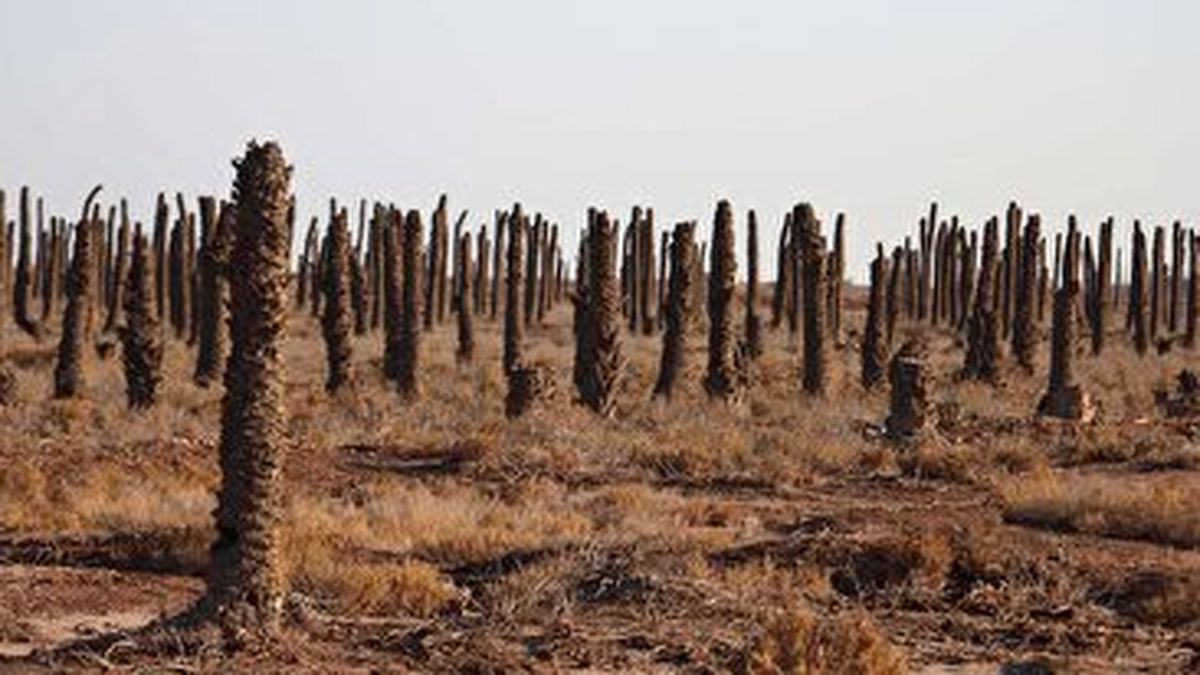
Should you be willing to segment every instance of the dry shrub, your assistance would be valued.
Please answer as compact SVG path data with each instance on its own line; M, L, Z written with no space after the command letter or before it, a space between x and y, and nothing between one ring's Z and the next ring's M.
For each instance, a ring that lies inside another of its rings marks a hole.
M1200 625L1200 580L1154 571L1139 571L1131 576L1115 581L1098 594L1099 602L1138 622L1158 624L1173 628L1183 627L1191 624Z
M1200 510L1200 488L1192 477L1180 476L1148 481L1133 481L1128 478L1087 477L1065 480L1050 472L1044 472L1023 480L1012 480L1000 485L1004 503L1003 517L1008 522L1060 531L1084 533L1124 539L1142 540L1186 548L1200 546L1200 520L1195 516Z
M912 531L861 543L850 552L839 568L831 576L831 583L838 592L851 597L869 596L879 592L903 587L936 593L940 591L953 562L953 552L946 538L937 532Z
M906 672L905 660L899 651L878 628L867 614L856 612L830 618L820 618L805 610L784 610L776 613L767 619L761 635L747 654L746 672L757 674L797 674L880 675Z

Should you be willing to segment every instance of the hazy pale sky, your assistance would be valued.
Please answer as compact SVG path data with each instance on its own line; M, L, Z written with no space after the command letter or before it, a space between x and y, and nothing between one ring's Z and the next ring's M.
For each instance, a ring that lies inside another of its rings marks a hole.
M234 157L250 137L279 139L293 164L301 216L324 214L327 198L379 197L428 211L444 190L453 208L471 208L473 224L516 200L563 223L571 246L588 204L608 208L625 220L632 203L654 205L659 226L685 219L700 219L705 235L717 198L730 198L742 227L748 207L758 209L765 278L773 276L773 246L784 210L797 201L811 201L828 225L837 211L847 212L851 275L862 279L870 243L906 234L932 198L973 226L1015 198L1056 229L1072 211L1089 227L1111 212L1124 228L1136 216L1152 224L1200 215L1200 3L1189 0L871 0L823 1L326 0L0 0L0 184L11 190L29 183L55 213L74 214L91 184L105 182L107 198L129 195L136 217L149 221L154 194L160 190L228 195Z

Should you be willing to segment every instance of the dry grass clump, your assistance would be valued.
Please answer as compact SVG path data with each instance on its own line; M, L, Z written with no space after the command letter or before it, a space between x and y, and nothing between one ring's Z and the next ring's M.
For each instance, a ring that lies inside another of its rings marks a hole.
M865 613L853 612L829 618L818 617L806 610L783 610L775 613L765 621L762 634L749 651L744 671L754 674L805 674L874 675L907 673L904 657Z
M1129 478L1083 477L1065 480L1048 471L1035 477L1012 481L1001 485L1001 494L1005 503L1002 516L1009 522L1061 531L1084 533L1124 539L1142 540L1184 548L1200 547L1200 520L1195 516L1200 510L1200 488L1192 476L1166 476L1142 481Z

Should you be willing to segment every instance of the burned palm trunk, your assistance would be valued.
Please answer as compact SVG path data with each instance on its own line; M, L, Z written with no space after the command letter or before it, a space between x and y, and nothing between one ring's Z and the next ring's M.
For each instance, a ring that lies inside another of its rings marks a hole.
M1175 221L1172 227L1172 244L1171 273L1169 278L1167 316L1168 328L1170 335L1177 335L1179 326L1178 317L1179 301L1181 290L1183 259L1183 231L1181 222Z
M934 235L932 273L932 295L930 305L930 323L935 326L939 324L942 316L944 289L944 271L946 228L944 223L937 226Z
M509 373L520 364L522 335L521 308L524 266L524 247L526 235L526 222L520 204L516 204L508 221L508 232L509 238L506 259L506 279L504 327L502 365L505 373Z
M789 239L788 256L789 273L791 280L787 302L787 317L789 338L794 338L801 330L803 303L809 302L810 298L803 296L804 290L803 270L804 260L802 254L803 238L797 214L800 209L793 209L791 232Z
M652 208L647 208L643 219L639 227L639 277L640 284L639 293L641 328L643 335L652 335L654 331L655 317L659 310L654 304L655 295L653 291L655 283L654 247L655 243L654 230L654 212Z
M322 291L325 295L322 319L322 332L326 349L327 374L325 388L329 393L335 393L349 380L351 354L350 333L351 329L349 275L350 248L347 216L344 210L333 218L328 235L328 254L325 273L322 280Z
M176 337L182 338L186 330L187 301L185 279L186 272L185 259L185 242L186 214L181 213L170 233L169 242L169 315L171 324Z
M401 253L403 257L403 286L401 296L400 334L398 343L399 365L396 375L397 390L402 397L408 399L414 398L419 394L418 377L419 346L421 329L421 312L432 313L435 308L421 306L421 291L422 225L419 211L414 209L408 212L404 220ZM431 234L431 241L437 239ZM430 259L437 257L431 254Z
M385 377L390 380L397 380L401 368L401 335L403 283L402 278L403 262L401 258L403 243L402 230L404 226L402 213L393 209L384 219L382 259L383 267L383 277L382 290L385 335L383 367Z
M841 339L842 286L845 269L844 256L844 226L845 216L842 212L836 215L833 244L833 248L829 257L827 296L828 306L827 310L830 336L836 345Z
M43 325L48 323L57 306L62 287L62 276L61 271L65 254L65 245L67 225L64 220L57 218L51 218L50 227L46 237L47 249L45 256L45 268L41 276L41 321Z
M165 195L160 192L156 202L155 221L153 237L154 255L154 277L156 310L160 324L167 318L167 249L169 210Z
M747 247L747 267L746 308L744 331L748 356L754 360L762 354L762 331L761 320L758 313L758 249L757 221L755 212L752 208L748 214Z
M980 270L972 316L968 329L967 349L963 371L963 378L995 383L999 376L999 349L1000 331L994 292L997 282L998 234L998 224L995 218L988 220L985 226L980 262Z
M544 224L541 214L535 214L532 227L527 231L527 250L525 275L523 292L524 304L524 324L531 327L536 317L536 300L539 274L540 246Z
M458 298L455 304L457 315L458 341L456 353L456 360L461 363L469 363L473 360L474 352L474 341L473 320L474 308L471 299L474 285L470 245L471 237L468 232L459 239L457 256L459 269L456 274L460 280L458 287Z
M487 293L490 287L489 264L491 253L491 243L488 238L486 224L480 226L477 238L475 279L474 286L474 311L476 315L482 315L487 305Z
M1075 311L1079 291L1078 270L1079 240L1077 232L1072 228L1068 233L1064 251L1061 286L1055 292L1052 325L1052 348L1048 390L1038 404L1038 414L1061 419L1086 422L1090 420L1093 414L1088 396L1075 379L1073 364L1074 357L1076 322Z
M378 330L383 323L384 303L384 270L384 234L389 222L381 205L376 204L372 216L370 228L370 239L367 258L368 281L370 301L370 327L372 331Z
M201 312L198 328L198 344L196 368L193 377L197 386L206 387L218 378L222 369L224 354L226 311L228 299L229 261L237 215L233 205L226 203L221 204L214 223L212 213L216 208L215 200L204 198L200 204L202 228L210 230L202 237L203 243L199 256L200 295L202 299Z
M621 320L619 310L620 297L614 254L618 226L610 223L606 212L599 212L588 227L586 248L589 256L587 290L582 299L582 314L577 330L577 339L581 341L576 354L584 360L576 365L578 392L581 402L603 417L611 417L616 411L616 399L624 374L625 362L621 347Z
M718 204L712 231L712 241L707 303L709 324L708 349L708 364L703 386L710 397L734 402L740 399L742 387L735 363L736 335L733 325L732 310L736 279L736 262L734 256L734 231L732 211L728 202L722 199Z
M1186 291L1185 346L1190 349L1194 349L1196 345L1197 323L1197 312L1198 294L1200 294L1200 279L1197 275L1197 250L1198 244L1196 234L1190 229L1184 234L1187 248L1189 275Z
M1035 335L1034 330L1035 293L1037 278L1037 262L1038 242L1040 238L1040 215L1030 214L1021 242L1022 246L1017 259L1017 281L1012 323L1011 342L1014 357L1019 365L1027 371L1032 372L1034 368Z
M824 395L827 383L826 362L825 304L818 300L824 297L824 287L826 283L825 264L825 242L820 233L820 226L809 204L801 204L795 209L793 218L802 247L803 260L802 278L805 301L804 308L804 331L803 388L806 393L816 396Z
M921 221L919 225L919 252L920 260L917 293L917 317L919 321L925 321L930 315L930 297L931 293L930 284L933 272L933 257L934 231L937 225L937 203L933 202L930 207L929 217Z
M1002 328L1003 334L1006 338L1010 336L1015 310L1015 299L1019 279L1018 268L1018 257L1021 253L1020 236L1020 228L1022 220L1022 212L1019 206L1014 202L1009 205L1006 215L1005 238L1005 244L1003 260L1003 272L1001 308Z
M97 186L88 194L79 222L76 226L73 256L67 282L67 303L63 313L62 329L54 375L54 397L59 399L75 397L83 385L83 343L85 338L87 314L91 300L93 277L92 225L89 216L91 204L101 187Z
M1101 224L1099 236L1099 255L1096 286L1096 294L1092 314L1091 340L1092 354L1098 357L1102 352L1105 344L1107 324L1110 311L1109 307L1112 284L1111 278L1112 272L1112 243L1113 223L1111 217Z
M139 227L134 237L129 270L123 295L124 324L120 329L122 356L128 407L135 409L149 408L155 404L158 386L161 380L162 348L157 318L153 309L150 262L148 252L148 244Z
M882 381L884 373L884 365L887 361L886 347L884 336L883 322L885 310L884 286L888 283L887 264L882 245L878 245L876 257L870 268L870 285L866 321L863 333L861 364L861 380L864 388L871 389Z
M123 295L125 288L125 277L127 273L127 261L130 251L130 223L127 202L122 198L120 209L120 224L116 234L115 251L112 261L112 271L110 275L110 281L112 289L108 299L108 304L106 317L102 332L107 334L115 331L120 321L123 308ZM146 301L150 302L148 293ZM147 289L150 283L147 278ZM143 250L144 256L147 251Z
M0 188L0 332L7 323L7 305L10 301L8 293L10 289L9 278L12 266L9 237L6 236L7 226L6 194L4 190Z
M500 211L495 214L494 229L494 243L492 271L493 275L492 280L490 304L490 320L495 321L499 312L502 282L506 279L504 255L506 250L505 244L507 213Z
M923 347L914 339L904 344L892 360L889 369L889 379L891 387L889 414L885 422L886 435L894 440L905 442L917 440L934 425L934 413L929 401L928 386L925 370L925 356Z
M503 359L503 365L507 383L507 391L505 401L505 413L508 418L515 418L524 415L537 401L552 397L554 393L553 380L546 371L523 362L521 354L522 331L521 310L524 253L523 248L526 238L527 218L523 215L520 205L516 203L508 221L508 232L509 238L506 257L506 276Z
M670 277L665 309L666 319L663 337L659 371L653 395L670 399L685 365L692 304L694 297L691 287L694 280L694 223L679 223L674 227L670 249Z
M32 243L31 218L28 187L21 187L19 199L18 251L13 290L14 321L21 330L34 337L41 337L41 327L32 314L30 305L33 281L31 267Z
M884 340L885 350L889 350L892 346L901 305L901 280L905 263L909 257L905 255L905 250L898 245L893 251L885 299L885 319Z
M1164 229L1160 226L1155 226L1153 236L1153 249L1150 273L1149 335L1152 340L1158 337L1160 325L1163 313L1163 303L1165 299L1162 292L1165 286L1163 278L1164 252Z
M1145 355L1148 350L1150 341L1150 331L1147 313L1147 266L1145 237L1140 222L1135 221L1134 225L1129 310L1129 322L1132 328L1135 350L1140 355Z
M965 332L971 315L972 299L974 292L974 284L977 272L976 265L978 250L978 242L977 231L971 230L968 241L964 247L964 257L962 262L960 278L958 283L960 296L960 316L957 330L961 333Z
M271 142L261 145L251 141L243 158L235 162L236 174L233 197L237 213L230 267L238 273L230 275L232 348L226 373L219 455L221 481L215 514L217 537L211 548L205 605L230 638L269 635L279 631L286 585L281 563L282 477L285 426L282 367L279 346L284 337L286 292L288 277L288 219L290 171L277 144Z
M787 300L790 296L791 272L792 268L789 264L791 220L790 212L785 218L777 248L777 261L776 278L773 290L771 309L772 313L772 328L778 328L783 322Z

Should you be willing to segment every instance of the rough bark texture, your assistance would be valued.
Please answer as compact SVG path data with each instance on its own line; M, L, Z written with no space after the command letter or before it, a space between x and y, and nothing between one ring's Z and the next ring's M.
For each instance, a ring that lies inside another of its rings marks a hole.
M172 328L177 338L182 338L186 333L189 300L187 296L188 286L186 282L186 214L181 213L170 233L169 242L169 315Z
M980 270L972 316L968 329L967 349L963 372L964 378L995 383L999 375L999 350L1000 330L994 292L997 283L998 243L998 222L991 218L985 226L980 263Z
M211 549L206 600L211 613L233 641L276 633L281 622L285 583L280 557L280 525L283 513L282 476L286 424L283 406L283 379L279 346L284 339L288 256L288 219L290 170L278 145L272 142L261 144L251 141L243 158L235 161L236 175L232 197L237 213L230 266L238 272L231 275L230 330L232 348L225 377L219 456L221 479L215 516L218 535Z
M1149 327L1149 335L1151 340L1158 338L1161 322L1164 298L1162 291L1164 287L1163 271L1164 259L1164 229L1160 226L1155 226L1153 234L1153 247L1150 274L1150 299L1148 311Z
M458 245L458 270L456 274L459 279L457 300L454 304L456 308L458 336L456 358L459 363L470 363L474 356L474 336L473 323L474 305L472 301L474 285L471 252L471 237L468 232L460 238Z
M418 367L422 309L428 314L433 312L434 308L421 306L421 294L422 225L419 211L414 209L408 212L404 220L401 254L403 258L400 328L398 345L399 359L396 381L398 391L403 398L415 398L418 394ZM440 269L444 277L444 266ZM447 242L443 238L442 247Z
M491 295L489 315L491 320L495 321L499 312L502 282L506 279L504 258L506 250L505 244L507 213L501 211L496 214L494 224L494 234Z
M21 187L19 201L18 246L16 267L14 275L13 298L14 320L19 328L33 337L41 337L41 325L33 316L30 305L33 281L31 266L32 229L28 187ZM47 297L53 298L54 294L50 293Z
M736 261L734 255L734 236L733 215L729 202L722 200L718 204L713 226L707 303L709 324L708 347L708 364L703 386L710 397L733 401L740 400L741 390L735 359L737 340L733 319L733 304L736 281Z
M655 396L662 396L670 400L685 365L693 297L691 286L695 276L690 272L694 267L694 223L680 223L675 226L669 251L670 261L670 275L665 308L666 317L659 371L654 391Z
M202 227L212 229L203 237L204 241L199 257L200 294L201 311L198 329L198 349L194 380L200 387L206 387L217 379L223 366L228 296L228 266L237 213L231 204L222 203L214 225L211 221L215 204L210 201L201 201L201 217Z
M1174 221L1172 228L1172 244L1171 271L1169 279L1167 317L1169 334L1173 335L1177 334L1179 325L1178 317L1179 303L1182 288L1183 250L1183 230L1181 221Z
M882 381L887 357L883 325L885 310L885 296L884 287L887 282L887 264L882 245L879 245L876 257L870 267L870 282L866 321L863 333L861 364L861 380L864 388L871 389Z
M351 254L347 216L343 209L332 221L328 235L329 239L326 266L322 281L322 291L325 295L321 325L326 351L327 374L325 387L327 392L334 393L349 381L352 350L350 334L352 327L349 268Z
M508 241L506 261L505 308L502 365L505 373L509 373L519 364L521 357L522 325L520 316L524 269L524 247L526 235L526 221L520 205L516 204L508 220Z
M393 210L384 218L383 233L382 263L383 267L382 292L385 336L384 341L384 358L383 365L385 377L395 381L401 369L401 325L403 313L402 306L403 287L402 274L403 262L401 258L403 241L401 231L403 227L403 215L398 211Z
M934 411L928 399L928 384L926 380L924 348L917 341L911 340L903 345L890 364L889 377L891 388L889 413L885 425L887 435L894 440L903 441L916 440L934 424Z
M836 345L841 339L842 289L842 281L845 270L845 245L844 238L845 216L842 212L836 215L833 242L833 247L830 253L827 274L828 320L830 337Z
M62 322L62 332L58 348L57 359L54 375L54 397L61 399L75 397L83 385L83 345L87 329L86 324L92 298L94 277L93 273L94 257L92 246L93 227L89 219L90 205L101 187L97 186L88 196L80 220L76 226L73 255L67 281L67 297Z
M1135 350L1140 355L1145 355L1149 349L1150 333L1147 306L1147 265L1145 236L1140 223L1135 221L1134 225L1129 311L1129 321L1131 325Z
M1099 257L1096 293L1092 310L1091 341L1092 355L1099 356L1103 351L1106 337L1105 332L1107 328L1110 311L1110 299L1112 284L1112 244L1113 222L1110 218L1101 224L1099 236Z
M625 364L621 342L620 296L614 256L617 227L609 221L606 213L600 212L588 227L588 279L584 293L579 299L582 311L576 337L582 343L577 350L577 357L582 357L582 363L576 365L578 393L581 401L602 417L609 417L615 414L617 397L624 374Z
M362 263L362 258L356 253L352 253L349 259L350 292L354 333L359 336L366 335L370 327L370 308L369 290Z
M162 348L157 318L153 307L150 263L147 241L140 231L134 236L131 259L123 295L124 323L120 330L128 407L136 409L147 408L154 405L158 386L161 380Z
M825 242L820 233L820 226L811 207L807 204L801 204L794 211L793 221L802 246L802 277L804 297L804 351L802 385L806 393L817 396L824 395L827 383L826 361L827 357L825 304L819 300L825 297L824 289L827 282L825 270Z
M761 321L758 311L758 293L759 289L758 272L758 244L757 221L755 212L752 208L748 214L747 247L747 264L746 307L744 331L746 348L748 356L753 359L757 359L762 353L762 328Z
M1055 291L1052 324L1051 358L1048 389L1037 406L1038 414L1068 420L1089 421L1093 414L1088 397L1076 380L1073 367L1076 331L1076 306L1080 289L1078 277L1079 235L1071 226L1065 243L1060 287Z
M1034 368L1034 356L1036 344L1034 319L1036 296L1038 242L1040 238L1040 215L1031 214L1026 225L1016 266L1017 280L1012 319L1011 344L1014 357L1017 363L1027 371L1032 372Z
M120 209L120 224L116 234L115 250L112 262L112 271L110 275L110 283L112 287L108 300L108 305L104 327L102 333L113 333L122 320L123 304L123 297L129 265L131 224L129 219L128 206L126 200L122 199Z
M893 251L885 299L885 325L884 342L886 349L890 350L893 341L902 302L901 293L902 276L905 265L906 257L904 248L897 246Z

